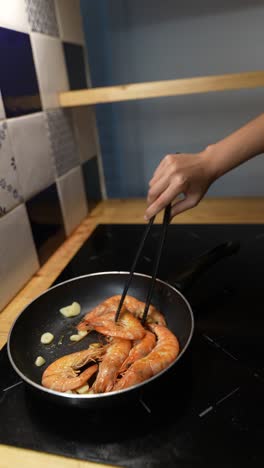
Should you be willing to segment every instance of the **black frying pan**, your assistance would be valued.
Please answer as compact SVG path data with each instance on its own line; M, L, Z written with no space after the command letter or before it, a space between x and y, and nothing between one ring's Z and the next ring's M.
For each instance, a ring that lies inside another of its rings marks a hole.
M121 391L104 394L89 395L81 395L60 393L41 386L41 377L44 370L50 363L63 355L83 349L97 339L94 331L78 343L73 343L69 340L69 336L76 332L75 327L85 313L110 296L122 293L124 284L129 272L106 272L91 274L72 279L55 286L43 293L27 306L18 317L11 328L8 340L8 355L14 369L25 382L41 396L45 397L57 403L73 406L94 409L110 407L126 403L128 398L137 396L145 386L149 386L158 380L181 360L190 343L193 334L194 326L193 312L189 303L179 289L188 287L199 274L222 258L236 253L239 248L238 242L227 242L204 254L196 259L178 278L179 282L176 287L157 279L155 285L152 303L165 315L168 327L178 338L180 343L180 352L176 360L166 369L159 374L144 382L133 387ZM128 293L142 301L146 300L150 277L139 273L135 273ZM82 314L73 318L64 318L58 310L64 306L71 304L74 301L80 302ZM43 333L49 331L56 337L50 345L40 344L40 338ZM40 355L46 359L46 364L40 368L35 366L35 358Z

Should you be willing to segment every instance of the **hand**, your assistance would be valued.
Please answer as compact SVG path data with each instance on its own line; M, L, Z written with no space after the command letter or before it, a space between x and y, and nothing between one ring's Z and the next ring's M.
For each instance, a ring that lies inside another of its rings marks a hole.
M171 218L180 213L197 205L208 189L214 179L211 169L210 158L207 150L196 154L171 154L166 156L161 162L155 171L153 176L149 183L149 189L147 199L147 209L145 215L145 220L149 219L163 209L170 203L172 203ZM175 199L183 193L184 198L180 200Z

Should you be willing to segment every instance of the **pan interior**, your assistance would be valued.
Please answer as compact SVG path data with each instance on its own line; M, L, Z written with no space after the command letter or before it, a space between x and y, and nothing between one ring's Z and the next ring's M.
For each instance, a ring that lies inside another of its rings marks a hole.
M48 290L26 307L14 324L9 337L9 349L11 358L18 371L33 382L41 385L41 377L45 369L49 364L63 355L84 349L92 342L99 341L96 333L92 332L79 342L71 342L69 337L76 332L76 326L84 315L91 309L110 296L122 293L127 274L117 273L106 273L85 276L68 281ZM181 353L188 343L193 330L193 317L189 306L182 295L165 283L156 281L152 302L165 316L169 329L179 338ZM140 274L134 276L128 294L140 300L145 302L150 281L150 278ZM71 318L66 318L60 313L59 309L70 304L75 301L81 304L81 312L79 316ZM51 344L45 345L40 342L40 336L46 332L51 332L55 338ZM46 362L43 366L38 367L34 364L37 356L43 356Z

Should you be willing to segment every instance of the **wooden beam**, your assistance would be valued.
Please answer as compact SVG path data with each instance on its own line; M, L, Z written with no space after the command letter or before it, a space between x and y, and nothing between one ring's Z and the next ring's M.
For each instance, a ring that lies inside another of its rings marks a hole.
M214 92L236 89L264 87L264 71L255 71L240 73L180 79L173 80L139 83L128 84L106 87L93 88L66 92L60 93L59 98L61 107L72 107L84 105L89 105L141 99L154 98L165 96L170 96Z

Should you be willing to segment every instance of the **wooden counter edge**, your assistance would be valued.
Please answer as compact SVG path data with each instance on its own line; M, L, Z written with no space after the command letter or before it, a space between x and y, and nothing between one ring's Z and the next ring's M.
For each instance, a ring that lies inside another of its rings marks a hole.
M116 466L112 465L93 462L72 458L40 452L0 444L0 468L9 468L13 467L30 468L78 468L117 468Z
M143 216L145 205L145 200L139 199L132 199L128 200L110 200L101 202L30 280L24 287L3 310L0 314L0 348L4 345L11 325L17 316L29 302L47 289L53 282L90 235L98 224L107 223L129 223L133 224L144 223ZM237 198L205 199L195 208L180 215L173 220L174 224L181 224L236 223L264 223L264 197L259 198ZM59 468L60 466L72 468L91 467L105 467L106 465L78 460L4 445L0 445L0 468L6 468L12 466L21 466L21 468L30 468L37 465L41 468L49 464L50 468ZM161 216L158 216L156 222L161 222Z

